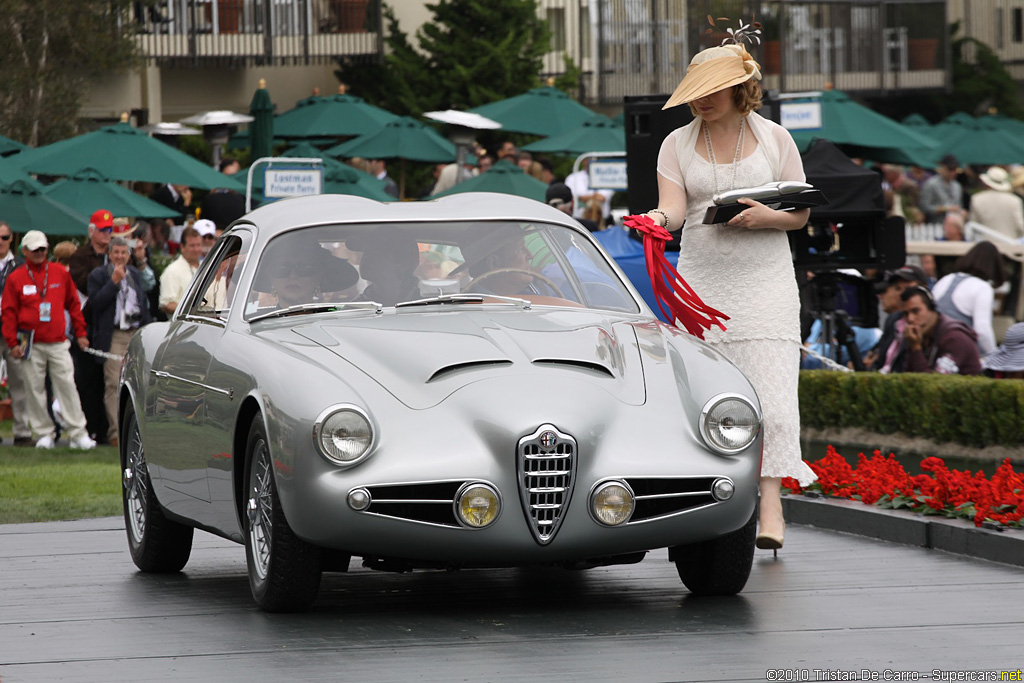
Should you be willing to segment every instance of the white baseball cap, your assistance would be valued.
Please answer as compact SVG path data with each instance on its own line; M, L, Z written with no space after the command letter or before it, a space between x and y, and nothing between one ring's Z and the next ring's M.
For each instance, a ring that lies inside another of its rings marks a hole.
M193 228L202 236L216 236L216 225L212 220L206 219L200 219L194 222Z

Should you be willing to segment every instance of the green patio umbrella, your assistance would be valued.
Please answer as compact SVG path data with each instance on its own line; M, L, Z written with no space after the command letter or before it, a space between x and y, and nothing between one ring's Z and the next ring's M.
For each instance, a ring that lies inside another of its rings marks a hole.
M821 105L822 128L814 130L790 130L791 135L800 149L805 150L814 138L823 138L833 142L851 157L863 157L873 161L881 162L932 166L942 154L937 141L932 137L880 114L854 101L841 91L821 91L817 99Z
M252 160L270 156L273 150L274 126L274 106L266 89L266 83L264 79L260 79L258 88L254 94L250 106L249 113L254 119L248 126L248 131Z
M510 194L533 199L544 203L548 185L525 173L522 169L508 161L503 160L494 164L491 169L479 175L461 182L449 189L433 195L431 199L463 192L492 192Z
M384 183L376 178L344 164L325 170L324 185L324 194L340 194L360 196L383 202L391 202L396 200L384 190Z
M71 176L85 167L94 168L111 180L182 184L195 188L208 190L220 187L243 191L245 186L239 185L215 169L133 127L125 121L19 154L12 159L25 170L34 173L56 176Z
M2 157L0 160L0 183L5 184L10 184L18 180L24 181L32 185L38 190L42 191L42 186L23 170L15 161L15 157Z
M926 132L932 129L932 124L922 115L918 113L913 113L904 118L901 123L906 126L918 129L922 132Z
M307 158L321 158L325 168L333 168L346 165L336 159L331 157L308 141L301 141L291 146L281 153L278 157Z
M607 117L598 114L591 117L580 126L526 145L521 149L532 152L560 153L578 155L590 152L626 152L625 130Z
M977 119L961 112L962 116L948 117L933 128L932 134L941 142L940 149L942 155L953 154L961 164L972 165L1005 165L1020 163L1024 158L1024 144L1021 140L1019 134L1001 126L987 118Z
M109 180L95 169L87 168L80 171L70 178L58 182L43 189L43 193L48 197L84 215L89 216L98 209L108 209L114 216L125 217L154 218L176 218L179 213Z
M88 217L44 195L35 184L18 179L9 184L0 184L0 215L10 226L13 232L23 233L35 229L49 235L76 236L87 234Z
M19 142L1 135L0 136L0 157L6 157L30 149L30 147Z
M443 137L431 127L410 117L401 117L388 123L379 130L342 143L325 151L328 155L347 158L358 157L370 159L399 159L401 163L399 179L399 198L405 198L406 174L406 161L438 163L453 162L457 158L455 145Z
M990 122L994 125L1009 131L1019 136L1024 136L1024 121L1006 116L1001 114L995 114L978 117L981 122Z
M293 109L278 115L274 121L274 132L277 137L286 138L312 138L353 136L374 132L390 121L395 120L397 116L385 110L367 103L361 98L341 93L330 97L312 96L299 101Z
M531 90L521 95L479 106L469 111L501 123L504 130L514 132L545 136L552 136L580 126L587 120L594 116L594 112L571 98L564 92L550 85Z

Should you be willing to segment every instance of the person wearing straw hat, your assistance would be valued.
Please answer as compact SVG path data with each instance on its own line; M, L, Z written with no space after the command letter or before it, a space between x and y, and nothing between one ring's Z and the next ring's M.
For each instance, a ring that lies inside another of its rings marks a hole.
M758 548L777 550L782 547L785 527L780 497L782 477L794 477L806 486L816 478L801 456L797 386L800 361L799 295L786 231L804 227L810 211L780 212L746 197L738 201L748 207L726 223L703 225L702 220L716 193L783 180L805 181L800 153L788 131L754 112L761 104L760 67L743 46L744 39L758 42L759 27L740 26L723 45L703 50L691 59L686 74L664 107L688 104L695 119L666 136L657 159L659 203L647 216L670 231L682 230L678 271L709 306L730 316L727 330L710 329L705 339L738 366L752 383L762 406L764 438L761 478L760 526L756 541Z
M984 359L982 365L986 375L999 379L1024 379L1024 322L1018 322L1007 329L1003 343L991 354Z
M1010 175L1007 170L999 166L992 166L985 172L980 174L979 178L986 188L972 195L970 200L969 219L994 230L1013 240L1017 240L1024 237L1024 200L1014 193Z

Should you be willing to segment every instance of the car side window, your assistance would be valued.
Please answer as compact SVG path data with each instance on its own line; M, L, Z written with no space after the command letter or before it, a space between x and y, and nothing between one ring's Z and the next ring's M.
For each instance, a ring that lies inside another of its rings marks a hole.
M205 279L193 301L188 315L223 319L227 317L243 267L248 249L248 240L244 240L237 234L226 237L220 249L210 255L215 261L206 272Z

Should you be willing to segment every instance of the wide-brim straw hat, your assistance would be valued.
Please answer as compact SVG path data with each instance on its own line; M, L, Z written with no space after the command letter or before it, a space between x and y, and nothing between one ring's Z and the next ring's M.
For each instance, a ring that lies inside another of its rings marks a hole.
M1010 175L1004 168L997 166L992 166L987 171L979 175L979 179L988 187L993 190L1003 192L1008 192L1012 191L1012 185L1010 179Z
M687 69L686 74L662 109L665 109L693 101L749 80L761 78L760 68L743 46L735 44L706 48L693 57Z
M984 368L1001 372L1007 372L1024 371L1024 322L1019 322L1011 326L1006 332L1003 344L984 359L983 364Z

